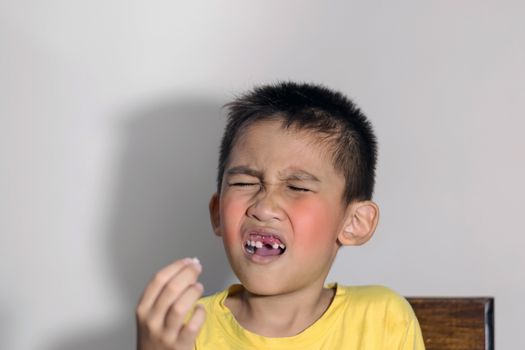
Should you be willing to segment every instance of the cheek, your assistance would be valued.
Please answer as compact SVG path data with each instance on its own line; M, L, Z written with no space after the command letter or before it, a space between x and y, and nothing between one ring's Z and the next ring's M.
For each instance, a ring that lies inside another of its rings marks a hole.
M242 201L237 200L233 200L227 196L221 199L220 208L220 216L221 228L223 237L226 241L230 241L232 237L236 236L238 234L242 218L244 217L246 211L246 207Z
M305 201L296 204L290 213L290 217L295 231L295 244L301 248L307 250L318 250L319 246L330 246L335 242L337 234L336 232L337 226L337 209L333 207L333 211L328 204L321 201Z

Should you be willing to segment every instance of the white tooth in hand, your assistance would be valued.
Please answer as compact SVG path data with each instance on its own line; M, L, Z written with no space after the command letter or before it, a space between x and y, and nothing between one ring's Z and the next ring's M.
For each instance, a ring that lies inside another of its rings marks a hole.
M278 249L279 248L279 244L275 243L272 245L273 250L274 249Z
M283 244L281 244L278 246L282 249L286 248L285 247L285 245Z
M255 243L255 247L258 248L262 248L263 246L262 242L258 241L256 242Z

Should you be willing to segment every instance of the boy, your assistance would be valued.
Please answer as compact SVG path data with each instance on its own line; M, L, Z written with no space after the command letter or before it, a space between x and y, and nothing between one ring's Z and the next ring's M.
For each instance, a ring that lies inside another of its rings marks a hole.
M218 188L210 202L211 223L215 234L221 237L231 266L241 283L217 294L200 299L204 287L196 280L202 269L197 259L179 260L160 271L147 287L137 307L138 348L142 350L181 349L415 349L424 349L418 322L407 302L395 293L383 287L345 287L334 284L325 286L325 280L338 251L342 246L363 244L372 237L378 221L379 209L372 199L376 159L376 140L370 124L362 113L343 95L320 86L307 84L281 83L257 88L227 105L229 118L221 144L218 174Z

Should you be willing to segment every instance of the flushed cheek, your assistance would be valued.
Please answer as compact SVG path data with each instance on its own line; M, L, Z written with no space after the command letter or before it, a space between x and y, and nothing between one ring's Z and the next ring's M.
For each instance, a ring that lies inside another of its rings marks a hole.
M307 251L320 252L320 247L331 247L336 245L337 227L336 225L338 216L336 208L331 209L326 203L310 202L306 202L296 205L290 212L290 219L294 228L294 246L305 252Z
M244 215L246 211L246 207L241 201L235 200L231 200L227 197L221 200L220 207L221 233L226 244L231 244L238 238L241 222Z

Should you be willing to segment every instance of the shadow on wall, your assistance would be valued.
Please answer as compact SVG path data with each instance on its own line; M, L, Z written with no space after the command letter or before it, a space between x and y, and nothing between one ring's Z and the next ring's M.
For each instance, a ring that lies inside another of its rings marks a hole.
M135 345L135 330L134 309L143 289L156 271L176 259L188 256L198 256L204 268L201 280L208 294L224 288L232 278L220 238L213 236L208 215L208 201L215 188L216 169L220 137L224 127L224 119L221 115L219 102L200 99L185 99L183 103L161 103L125 119L122 159L115 187L114 207L108 231L107 251L112 277L118 285L125 309L128 313L115 321L102 321L91 328L85 329L60 341L52 350L104 350L133 349Z

